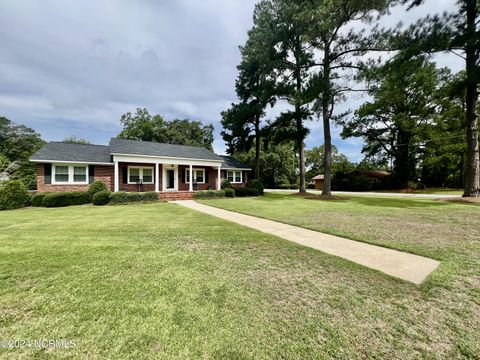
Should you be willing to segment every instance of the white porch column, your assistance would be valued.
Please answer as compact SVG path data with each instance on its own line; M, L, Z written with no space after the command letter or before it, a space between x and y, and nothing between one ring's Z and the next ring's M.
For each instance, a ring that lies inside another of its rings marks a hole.
M217 190L220 190L221 188L221 174L220 165L217 169Z
M160 177L159 172L159 163L155 163L155 192L159 192L159 181Z
M114 192L118 192L119 190L119 170L118 161L115 161L114 164Z
M189 165L189 191L192 192L193 190L193 166L191 165Z

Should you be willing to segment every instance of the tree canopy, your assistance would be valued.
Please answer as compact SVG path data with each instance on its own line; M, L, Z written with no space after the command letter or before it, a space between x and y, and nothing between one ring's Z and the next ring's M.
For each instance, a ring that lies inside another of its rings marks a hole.
M91 144L90 142L84 139L76 137L77 136L72 135L70 136L65 138L65 139L61 141L66 143L81 144Z
M324 162L325 158L325 145L320 145L322 146L314 147L310 150L306 150L306 166L308 170L307 173L307 179L309 180L313 177L320 174L324 174L325 170ZM355 164L354 164L348 160L347 156L339 152L337 147L334 145L332 145L332 160L331 164L332 168L332 175L339 171L346 173L353 171L355 168Z
M372 83L369 93L372 97L372 101L367 101L356 111L354 117L343 122L344 126L342 136L347 137L362 137L364 141L363 152L366 156L393 160L394 169L394 175L398 181L398 186L402 188L408 187L408 182L416 179L416 168L423 152L422 144L430 136L436 110L434 103L435 94L444 77L445 70L438 70L434 63L426 61L422 56L408 61L392 61L370 72L368 80Z
M465 123L464 128L466 136L465 167L465 186L464 196L471 196L476 197L480 196L480 166L478 120L477 115L478 98L480 81L480 15L479 4L477 0L458 0L454 11L440 15L426 16L407 28L400 27L390 31L391 38L393 46L400 50L399 57L405 59L422 54L429 54L437 52L447 52L456 54L465 61L465 76L462 86L465 90ZM410 9L423 3L423 0L403 0L403 4L408 4Z
M123 115L120 121L123 127L122 131L118 136L119 138L164 143L177 144L195 146L202 146L212 150L214 125L204 125L199 121L192 121L188 119L181 120L177 119L169 121L165 120L161 115L151 115L146 108L137 108L135 115L129 112Z
M9 170L9 175L14 179L19 179L23 181L29 189L34 189L36 185L35 169L35 165L29 162L29 157L44 145L45 143L36 131L24 125L14 123L5 117L0 117L0 155L3 171Z

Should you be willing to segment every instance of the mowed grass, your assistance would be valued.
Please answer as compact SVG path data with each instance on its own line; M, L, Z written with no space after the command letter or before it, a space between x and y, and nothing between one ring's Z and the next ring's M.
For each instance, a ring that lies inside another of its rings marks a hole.
M391 303L383 305L398 315L400 323L410 323L409 333L417 339L409 344L416 350L424 346L431 347L429 352L420 352L423 356L480 358L480 281L480 207L476 204L461 204L429 199L390 197L353 196L331 201L304 198L295 194L269 193L262 197L252 198L221 199L201 201L206 204L299 226L352 239L405 251L441 260L441 266L419 288L419 298L412 297L412 293L402 296L401 304L393 311ZM390 336L392 329L399 327L396 321L386 321L383 328L378 332L378 336ZM421 337L422 331L427 336L429 345L416 343ZM372 317L371 321L385 321L382 315ZM367 302L371 302L370 294L363 299ZM354 285L360 295L364 290ZM419 318L409 317L415 312Z
M259 199L212 200L205 203L233 207L245 212L274 212L265 214L306 224L329 223L331 231L341 224L347 224L335 231L344 234L362 229L357 237L370 242L385 242L394 247L401 243L402 226L396 224L391 230L393 240L384 238L386 224L400 213L410 214L404 226L406 248L419 252L412 237L419 239L427 233L425 229L418 234L412 228L426 219L459 229L439 239L438 245L418 245L419 249L443 261L441 267L420 288L344 260L172 204L163 203L133 206L81 206L55 209L31 208L0 213L0 339L73 339L77 346L67 349L0 349L0 358L157 358L171 359L206 358L222 359L297 358L476 358L480 351L478 218L469 220L461 216L473 211L477 216L479 207L405 200L352 199L347 201L329 202L302 199L287 195L270 195Z

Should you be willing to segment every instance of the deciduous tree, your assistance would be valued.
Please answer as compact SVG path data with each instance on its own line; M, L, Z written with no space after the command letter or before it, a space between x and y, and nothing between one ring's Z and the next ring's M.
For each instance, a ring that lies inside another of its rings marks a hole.
M212 124L204 125L198 121L193 121L186 119L181 120L177 119L170 121L165 121L161 115L151 115L147 109L137 108L135 115L129 112L121 116L121 122L123 129L118 136L119 138L175 144L198 146L203 146L212 150L214 128Z

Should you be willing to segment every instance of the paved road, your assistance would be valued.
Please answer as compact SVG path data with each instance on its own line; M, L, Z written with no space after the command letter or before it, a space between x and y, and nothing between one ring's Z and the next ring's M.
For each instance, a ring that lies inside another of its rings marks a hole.
M461 197L461 195L443 194L426 194L404 193L395 193L387 192L389 193L371 192L360 192L338 191L332 191L332 195L337 195L373 196L380 197L378 196L392 197L417 198L443 199L446 198L456 198ZM279 189L265 189L265 192L280 192L293 193L299 190ZM315 194L321 194L320 190L309 189L306 191Z
M174 201L174 203L198 211L251 228L306 246L313 248L332 255L341 257L348 260L385 273L392 276L417 284L421 284L429 274L438 267L439 262L429 258L382 247L368 244L303 228L222 209L198 203L192 200Z

